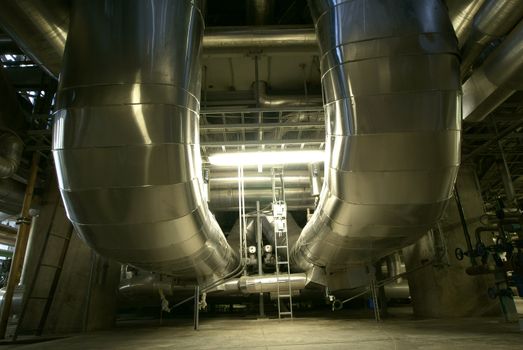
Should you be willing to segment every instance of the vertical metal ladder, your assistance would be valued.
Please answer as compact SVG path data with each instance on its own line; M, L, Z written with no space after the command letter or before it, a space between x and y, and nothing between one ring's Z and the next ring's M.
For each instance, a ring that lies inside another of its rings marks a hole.
M287 211L285 199L283 173L283 168L272 168L272 183L273 201L272 205L274 220L275 263L276 269L277 291L277 296L278 316L280 320L283 316L293 318L292 291L291 277L289 257L289 251L287 227L287 222L286 217ZM285 308L283 303L288 300L288 309Z
M41 309L41 314L36 329L30 329L37 337L42 335L54 298L58 285L73 231L73 226L69 223L63 234L55 233L55 223L60 210L66 213L61 200L58 196L55 207L53 209L52 219L45 236L43 247L40 253L36 269L29 285L25 293L20 314L14 334L13 339L15 341L19 334L30 304L33 303L44 303ZM35 289L40 277L44 269L53 271L48 287L40 289L48 289L46 295L34 295ZM50 241L51 236L55 238L55 242L60 242L53 247L61 243L60 249L49 249Z

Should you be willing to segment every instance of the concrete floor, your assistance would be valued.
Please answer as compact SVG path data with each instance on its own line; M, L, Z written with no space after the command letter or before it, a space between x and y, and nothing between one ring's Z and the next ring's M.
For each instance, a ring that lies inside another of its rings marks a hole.
M339 314L328 314L321 317L307 317L281 321L273 319L258 320L238 317L226 319L222 318L202 319L199 331L193 331L190 319L170 321L169 325L159 326L157 322L147 325L128 324L111 331L96 332L28 345L6 345L3 349L83 349L123 349L127 350L142 349L306 349L487 349L523 349L523 332L520 332L517 324L508 324L501 322L499 318L475 318L444 320L417 320L405 315L390 318L379 324L369 319L352 319Z

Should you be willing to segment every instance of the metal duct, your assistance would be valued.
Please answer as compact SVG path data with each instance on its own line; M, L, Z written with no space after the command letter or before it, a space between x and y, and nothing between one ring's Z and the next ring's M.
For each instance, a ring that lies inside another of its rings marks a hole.
M0 24L5 31L12 37L25 53L51 75L57 77L60 71L64 49L69 23L69 14L68 1L64 0L17 0L15 1L2 1L0 7Z
M204 200L199 139L200 46L203 29L203 19L196 3L188 1L153 0L149 1L129 0L83 1L73 1L73 12L58 92L53 148L60 188L68 216L84 241L100 254L141 268L187 279L198 277L199 281L221 278L235 269L239 264L237 255L229 245Z
M463 117L465 121L479 122L486 118L489 114L509 97L517 90L523 90L523 20L510 33L505 39L488 57L485 61L471 76L463 85Z
M523 1L519 0L488 0L478 13L474 19L472 31L462 50L462 60L461 67L462 79L466 76L470 67L485 48L493 41L507 34L520 20L523 16Z
M171 296L178 292L194 292L194 286L190 285L176 285L173 279L162 277L155 274L140 274L130 278L121 280L118 289L119 293L127 299L133 299L145 296L153 296L159 299L159 290L161 289L164 294L168 296Z
M209 206L214 211L231 211L238 210L238 189L212 189L211 186ZM314 198L310 193L310 187L309 186L302 188L286 188L285 193L287 208L290 210L302 210L314 207ZM245 189L245 206L246 210L254 210L256 207L256 201L260 201L261 206L269 205L273 200L273 193L271 188L258 188Z
M481 7L484 4L485 0L448 0L446 1L448 8L449 16L455 31L460 47L462 46L469 35L471 30L474 17Z
M311 0L309 4L315 23L321 49L322 85L324 90L327 136L327 157L324 183L318 206L292 250L292 261L304 271L318 265L332 271L352 264L365 264L414 242L439 220L451 195L460 159L460 101L459 60L456 40L444 5L438 0Z
M254 87L257 94L257 102L259 106L264 107L270 108L287 107L312 107L319 106L322 104L322 100L321 96L314 96L292 95L267 95L267 83L264 81L259 81L254 83Z
M211 189L238 189L238 173L237 169L233 170L219 170L211 169L210 175L210 185ZM245 170L243 179L244 181L244 186L246 189L255 188L272 188L272 177L271 168L266 167L260 172L253 170ZM285 169L283 178L286 188L306 187L310 187L310 181L308 171L307 169L299 170L291 170ZM321 182L322 178L319 179Z
M241 293L246 294L269 293L276 293L278 290L278 282L281 288L288 288L288 280L290 280L293 291L303 290L309 282L305 273L294 273L288 276L262 275L243 276L239 278L232 279L208 292L220 292L220 295L227 294L236 294ZM176 285L173 280L165 279L161 279L156 275L138 275L131 278L122 280L119 287L119 293L128 299L134 299L146 296L159 297L159 289L161 289L165 295L170 296L186 292L193 292L194 287L185 285Z
M318 53L318 47L315 33L313 28L305 27L299 27L263 26L261 27L211 27L206 29L203 41L204 54L241 52L253 49L267 51L267 50Z
M216 170L212 169L210 180L210 197L209 206L214 211L227 211L238 210L238 174L237 170ZM287 202L289 209L296 210L300 209L313 208L314 204L314 199L311 194L311 186L307 168L302 170L285 170L284 175L285 190ZM262 206L272 203L273 198L272 187L272 175L269 168L265 168L261 173L256 171L246 170L244 174L245 200L246 209L250 210L256 208L256 201L260 201ZM322 177L317 180L321 183Z
M264 275L241 276L238 281L238 286L241 292L245 294L262 293L272 292L273 293L278 292L278 283L280 289L289 288L289 282L293 291L304 289L308 282L307 277L305 273L293 273L288 276Z

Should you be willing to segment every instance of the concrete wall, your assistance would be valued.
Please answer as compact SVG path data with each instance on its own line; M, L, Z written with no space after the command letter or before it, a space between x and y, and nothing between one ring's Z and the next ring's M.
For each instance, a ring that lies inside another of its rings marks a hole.
M452 200L440 225L442 232L441 236L436 232L427 234L419 242L403 250L407 271L412 270L426 262L433 260L435 255L439 257L441 264L437 267L429 266L414 272L409 276L409 283L415 316L424 317L455 317L489 315L500 314L500 307L498 301L489 299L487 289L495 284L492 276L470 276L465 273L465 268L471 265L467 257L462 261L458 261L454 255L455 248L460 247L466 252L466 245L456 203ZM482 200L473 169L464 166L460 170L457 183L469 231L473 237L475 228L481 225L478 220L484 213ZM434 248L434 241L438 247L446 245L448 256Z
M89 247L73 231L53 302L44 329L44 333L68 333L82 331L85 327L89 330L111 328L114 323L116 307L117 288L119 280L120 267L118 263L105 260L94 255ZM46 192L43 194L39 214L35 220L27 258L23 281L26 291L31 284L36 272L37 276L32 296L47 296L51 281L56 270L48 267L37 268L39 257L44 247L45 237L49 231L56 235L67 236L72 227L66 216L65 210L55 181L51 181ZM41 316L45 300L30 300L22 327L26 331L36 329ZM64 241L61 237L50 236L47 248L43 253L43 264L57 265ZM89 311L85 324L87 307ZM91 294L87 293L91 284Z

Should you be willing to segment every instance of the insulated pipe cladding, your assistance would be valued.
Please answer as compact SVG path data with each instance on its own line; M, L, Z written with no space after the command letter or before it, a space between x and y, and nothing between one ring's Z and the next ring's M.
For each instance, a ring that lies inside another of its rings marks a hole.
M324 267L331 271L351 265L366 264L414 242L439 220L451 195L460 160L461 106L458 51L456 38L443 2L437 0L308 0L315 24L321 52L322 85L324 92L326 120L326 144L327 156L324 184L317 209L301 234L292 251L293 262L306 271L315 266Z
M182 279L198 279L202 285L225 276L238 268L239 260L209 210L202 193L201 159L199 141L199 121L200 63L203 20L197 1L135 0L79 1L73 1L71 20L58 92L53 148L60 189L68 215L83 240L100 254L143 269L164 273Z

